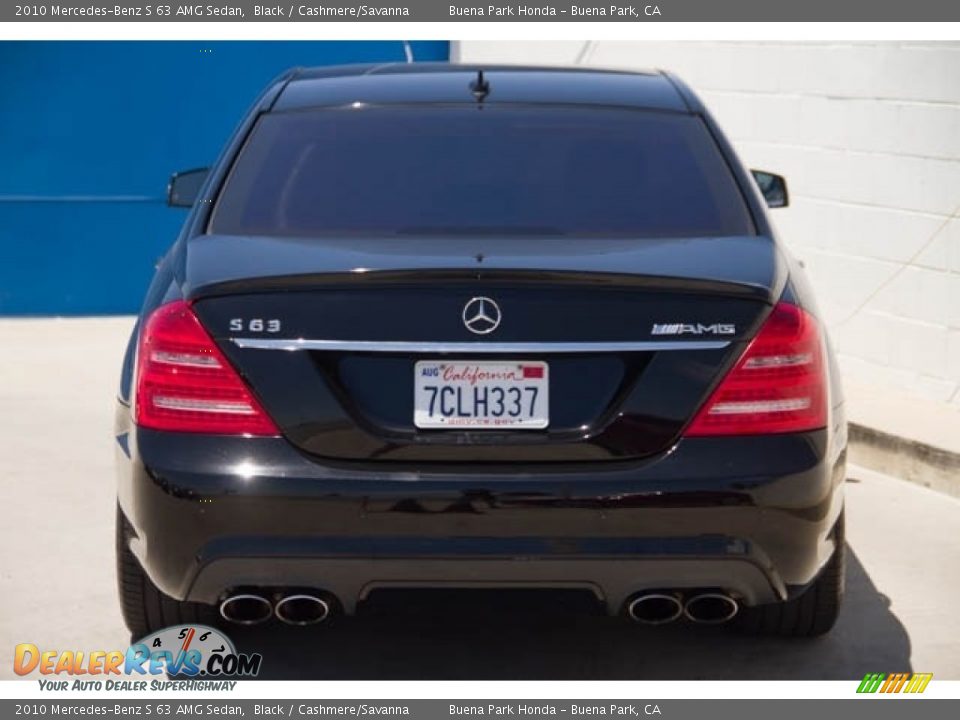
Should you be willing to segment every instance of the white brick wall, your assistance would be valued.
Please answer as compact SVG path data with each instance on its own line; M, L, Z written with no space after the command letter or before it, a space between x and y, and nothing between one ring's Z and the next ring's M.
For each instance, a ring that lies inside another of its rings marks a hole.
M717 117L747 165L785 174L791 191L792 207L772 213L785 241L806 264L847 374L865 382L898 387L935 400L960 404L960 43L864 43L496 42L467 41L455 44L453 58L466 62L582 65L619 68L665 68L676 72L693 86Z

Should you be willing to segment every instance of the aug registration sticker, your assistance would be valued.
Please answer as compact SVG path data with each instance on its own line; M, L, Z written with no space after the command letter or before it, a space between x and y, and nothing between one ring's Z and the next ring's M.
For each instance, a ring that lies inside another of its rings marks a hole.
M442 429L541 429L549 426L549 369L547 363L538 361L420 361L415 364L414 422L417 428Z

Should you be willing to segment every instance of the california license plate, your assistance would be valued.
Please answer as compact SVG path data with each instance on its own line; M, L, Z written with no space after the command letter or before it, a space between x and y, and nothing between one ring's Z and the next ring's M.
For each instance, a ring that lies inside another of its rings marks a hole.
M415 390L414 423L417 428L448 429L539 429L549 426L549 375L547 363L535 361L445 361L420 361L415 364Z

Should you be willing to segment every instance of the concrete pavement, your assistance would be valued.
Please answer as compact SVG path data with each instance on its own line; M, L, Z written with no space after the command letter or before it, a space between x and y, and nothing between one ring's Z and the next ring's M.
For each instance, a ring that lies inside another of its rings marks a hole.
M960 679L960 617L956 611L960 588L960 500L854 466L847 486L849 558L847 601L835 632L815 642L746 638L723 629L682 625L648 628L519 601L488 606L482 599L468 600L459 613L427 601L416 609L398 604L370 616L303 631L285 628L230 633L239 645L265 652L264 675L276 678L591 678L854 679L868 672L932 671L938 679ZM114 501L112 413L120 362L132 318L0 320L0 525L4 552L0 566L0 678L12 678L13 645L28 641L45 648L90 650L124 648L129 639L120 619L114 582L113 527Z
M937 402L888 387L883 388L859 382L851 371L845 371L844 387L848 408L852 460L863 465L960 498L960 404Z

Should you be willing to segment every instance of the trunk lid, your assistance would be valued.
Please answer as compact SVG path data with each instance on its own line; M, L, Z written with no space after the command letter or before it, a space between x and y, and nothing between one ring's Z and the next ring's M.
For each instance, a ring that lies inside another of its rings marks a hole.
M783 288L784 272L774 242L764 237L643 240L514 238L457 238L309 239L202 236L187 242L181 268L181 286L206 328L253 388L288 440L306 452L330 460L376 463L539 463L633 459L668 449L765 316ZM549 365L550 424L541 430L421 430L413 422L415 362L438 359L544 361ZM465 303L478 296L494 298L503 317L495 332L480 336L469 331L462 320ZM490 356L491 345L507 345L502 353ZM332 348L315 341L338 341Z

